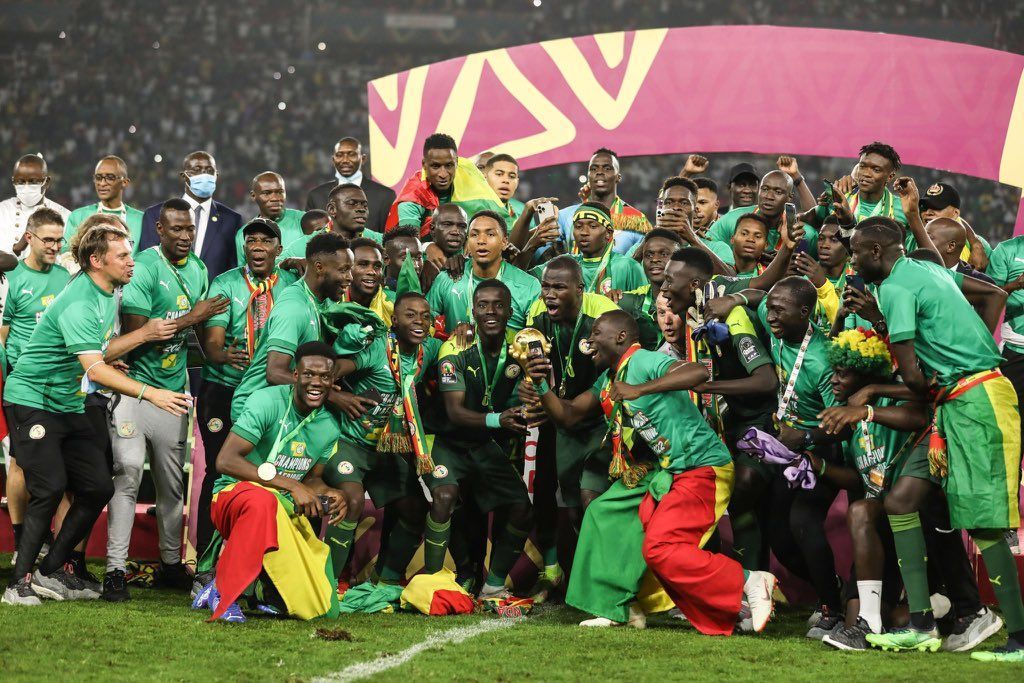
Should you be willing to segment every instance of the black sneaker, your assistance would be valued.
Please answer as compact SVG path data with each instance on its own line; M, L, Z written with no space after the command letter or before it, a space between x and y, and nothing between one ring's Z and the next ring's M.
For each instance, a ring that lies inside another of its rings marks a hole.
M172 564L168 564L161 562L160 566L154 575L153 586L159 588L164 588L187 591L192 588L193 578L185 569L184 564L180 562Z
M822 638L823 643L837 649L849 651L865 651L870 648L865 636L871 629L863 618L858 617L856 624L851 627L840 626Z
M835 630L842 625L842 619L831 611L828 606L822 605L820 609L821 615L815 624L809 630L805 636L810 639L823 640L824 636Z
M102 586L100 581L88 570L85 560L71 559L68 563L73 573L86 587L94 592L99 596L102 592Z
M129 601L131 598L123 570L115 570L106 572L103 582L101 599L111 602L118 602Z

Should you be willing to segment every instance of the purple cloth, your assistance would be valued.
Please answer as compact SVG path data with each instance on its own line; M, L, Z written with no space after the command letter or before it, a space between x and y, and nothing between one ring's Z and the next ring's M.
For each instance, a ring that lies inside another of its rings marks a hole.
M737 448L748 455L769 464L776 465L786 465L783 474L786 478L791 489L801 487L805 489L811 489L815 487L817 478L809 461L800 454L794 452L788 448L775 437L759 429L751 428L737 442Z

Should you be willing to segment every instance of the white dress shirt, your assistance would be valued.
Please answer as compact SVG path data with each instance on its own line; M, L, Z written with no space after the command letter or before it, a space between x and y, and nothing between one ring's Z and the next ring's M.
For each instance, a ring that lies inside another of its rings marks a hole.
M45 197L35 207L30 207L24 204L15 196L0 202L0 250L13 254L13 247L21 238L25 231L27 220L36 210L45 207L57 211L66 222L70 213L68 209ZM22 253L21 258L26 255L27 251Z
M201 213L199 219L196 224L196 236L192 250L196 255L200 255L202 250L213 205L213 201L212 197L201 202L186 194L183 197L189 204L194 219L196 206L201 207Z

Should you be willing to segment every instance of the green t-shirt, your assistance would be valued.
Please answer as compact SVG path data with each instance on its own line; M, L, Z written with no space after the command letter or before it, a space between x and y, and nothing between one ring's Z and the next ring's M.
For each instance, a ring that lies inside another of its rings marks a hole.
M104 353L114 332L117 316L117 307L113 295L100 289L87 274L82 274L72 280L45 311L30 339L21 352L18 365L8 379L4 388L4 400L15 404L61 413L83 413L86 392L80 390L84 371L78 358L79 353Z
M864 491L871 497L876 497L885 484L892 477L894 460L904 461L921 435L917 433L899 431L874 422L868 424L872 448L871 453L867 452L866 441L862 422L858 422L853 425L852 437L843 443L844 454L848 463L860 473ZM905 402L883 397L874 402L874 408L897 406Z
M247 320L251 293L245 273L245 265L225 272L215 278L211 284L209 292L209 297L223 296L229 299L230 303L227 310L210 318L205 326L225 328L225 342L229 347L234 340L237 346L244 349L247 336ZM203 368L202 377L228 387L236 387L245 372L226 364L216 364L207 360ZM277 269L278 280L270 292L275 301L280 297L284 289L296 281L298 277L290 271ZM259 330L257 334L257 344L263 330Z
M137 257L131 281L124 287L121 304L122 314L138 315L147 318L177 319L187 314L198 301L205 298L208 288L208 276L205 264L194 254L190 253L183 266L171 264L162 253L158 245L142 251ZM129 354L129 376L145 384L173 391L182 391L186 385L187 367L187 330L183 330L169 340L144 344Z
M731 255L732 251L731 240L735 233L739 218L758 209L757 204L749 206L739 207L731 210L717 219L708 229L707 238L725 244ZM810 254L816 257L818 236L817 230L812 226L805 224L804 228ZM769 251L776 250L781 239L780 231L771 228L767 237L767 247Z
M246 401L244 410L230 430L255 446L245 458L256 466L272 461L279 475L300 481L319 463L326 463L336 451L340 432L336 419L327 408L322 407L305 416L300 415L296 409L293 396L293 385L280 385L263 388L251 394ZM239 480L222 474L214 483L214 493ZM281 441L276 453L274 447L279 437Z
M837 405L831 386L832 367L828 359L828 339L817 327L812 325L812 337L804 355L791 398L782 419L787 424L805 430L817 427L820 422L817 416L824 408ZM768 337L770 345L769 349L779 379L777 408L780 404L797 358L802 343L789 343L772 335ZM764 297L758 309L758 317L763 330L769 330L766 315L768 297Z
M995 280L996 285L1003 286L1017 279L1020 275L1024 274L1024 236L1017 236L999 243L991 253L988 267L986 273ZM1010 294L1006 303L1005 314L1005 321L1015 333L1024 335L1024 289L1018 289ZM1018 353L1024 353L1024 347L1006 342L1006 346Z
M502 202L503 205L509 217L508 220L512 225L518 220L525 208L525 204L522 202L514 198L510 198L507 202Z
M356 421L342 413L338 417L342 438L351 442L375 447L380 436L397 403L401 401L399 388L391 372L386 349L388 344L382 335L357 354L349 357L355 364L356 370L344 378L349 390L356 395L379 392L379 403ZM442 342L432 337L427 337L422 344L423 358L417 370L417 354L399 354L403 377L415 371L414 382L418 384L433 374Z
M231 406L231 415L233 422L239 416L249 395L261 388L268 386L266 375L268 352L275 351L292 356L300 345L309 342L322 340L320 313L323 302L315 299L301 278L284 289L275 303L268 318L267 323L254 351L254 356L236 388Z
M28 342L43 313L65 287L70 278L69 272L61 266L56 264L43 271L38 271L29 267L25 261L19 261L15 269L7 274L8 282L8 292L3 311L3 325L8 326L9 330L5 346L8 360L12 367L16 364L20 352Z
M301 231L297 237L289 241L287 237L283 235L283 243L285 245L277 261L280 262L288 258L306 259L306 247L313 237L327 231L328 229L324 228L308 235L302 234ZM372 230L364 230L360 237L370 239L379 244L383 245L383 234ZM239 262L245 262L243 257Z
M859 222L873 216L891 217L907 229L908 222L902 208L900 198L886 187L879 201L874 203L869 203L859 198L860 191L856 188L845 196L854 213L855 221ZM820 219L823 220L832 212L830 207L817 206L816 211Z
M462 322L472 323L471 307L472 301L472 293L481 280L472 273L471 265L467 262L467 267L461 278L454 281L447 272L442 271L435 279L426 297L432 311L437 316L443 315L445 331L450 332ZM510 288L512 300L512 314L508 324L510 335L526 326L527 312L540 295L540 284L538 280L510 263L503 261L500 268L497 278Z
M281 242L282 246L291 244L296 240L305 236L301 227L301 222L304 212L295 209L285 208L284 213L280 219L275 221L281 230ZM235 243L237 263L241 264L245 264L244 247L244 235L241 227L235 234Z
M661 331L657 324L656 317L656 308L650 284L644 284L634 290L624 293L618 302L619 307L631 315L637 323L639 329L641 346L648 350L655 350L663 341Z
M967 376L997 367L1002 360L992 335L960 290L958 283L943 266L901 257L894 265L889 275L879 286L878 295L881 311L886 320L891 343L913 340L917 357L926 375L935 375L940 386L948 386Z
M611 252L608 263L599 283L595 281L602 270L601 265L602 257L585 258L580 254L571 255L582 267L585 291L606 295L613 290L618 290L624 292L632 291L648 283L642 265L632 258L624 255ZM543 264L534 268L531 272L539 281L542 277L545 265Z
M710 427L685 390L644 395L636 400L623 401L623 442L638 461L655 460L661 468L674 474L705 466L720 467L732 462L726 446ZM627 363L623 382L633 385L640 384L662 377L677 360L664 354L640 349L631 356ZM598 399L607 381L609 371L604 371L589 388Z
M466 409L480 413L500 412L519 403L516 388L522 375L522 368L508 353L500 366L501 354L489 355L481 363L480 346L476 344L459 351L451 340L441 346L438 361L438 384L440 392L464 392L463 405ZM455 425L448 420L437 426L437 433L447 435L449 439L461 443L481 443L496 437L502 431L484 428L477 430ZM488 386L492 387L489 404L485 405L484 400Z
M61 253L69 251L71 238L75 235L80 225L88 218L98 213L119 217L127 223L134 253L138 253L140 241L143 216L144 212L123 203L124 211L111 211L102 207L102 203L98 202L78 208L71 212L65 222L64 233L65 240Z

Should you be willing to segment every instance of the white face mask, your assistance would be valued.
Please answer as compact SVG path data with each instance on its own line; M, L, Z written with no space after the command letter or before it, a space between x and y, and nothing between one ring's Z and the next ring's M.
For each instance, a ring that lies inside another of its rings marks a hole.
M43 183L34 183L32 184L20 184L15 186L16 196L21 203L30 206L36 206L43 198Z

